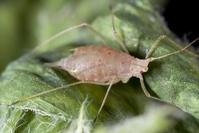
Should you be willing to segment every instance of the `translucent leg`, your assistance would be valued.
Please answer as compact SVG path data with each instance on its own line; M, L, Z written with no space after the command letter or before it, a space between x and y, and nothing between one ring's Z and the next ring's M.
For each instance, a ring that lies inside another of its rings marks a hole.
M39 49L40 49L41 46L45 46L46 45L52 41L58 38L59 37L60 37L67 33L80 28L85 27L87 28L101 38L106 45L105 40L107 40L106 37L96 30L90 25L86 23L82 23L82 24L71 27L64 30L56 34L39 45L32 51L34 53L35 52Z
M123 50L127 53L129 53L129 52L126 45L123 40L123 39L118 33L116 30L114 22L114 16L112 12L112 21L113 35L114 35L116 40L120 45Z
M162 35L159 37L158 38L151 47L145 58L149 58L153 53L158 46L159 45L161 44L160 41L166 38L166 35Z
M143 78L140 78L140 81L141 87L144 93L147 97L151 97L150 93L148 91L145 86Z
M35 98L49 93L59 90L67 88L73 86L84 83L83 81L79 81L79 82L72 83L70 84L55 88L50 90L44 91L40 93L38 93L34 95L22 98L10 104L12 105L22 102Z
M12 105L22 102L35 98L40 96L45 95L52 92L59 90L68 88L72 86L74 86L80 84L89 84L104 85L109 85L109 83L101 83L89 81L80 81L76 82L69 84L58 87L53 89L41 92L34 95L22 98L10 104Z
M158 37L158 38L151 47L145 58L149 58L160 44L162 44L160 42L165 39L166 41L167 39L170 43L167 44L174 46L174 45L171 44L176 44L176 42L175 42L169 38L165 35L162 35ZM189 54L190 54L194 56L198 57L198 55L193 53L189 51L188 50ZM178 49L182 49L179 45L175 45L176 48L177 47ZM197 41L197 39L196 39L190 44L194 44L192 43Z
M105 103L109 93L114 82L114 81L113 79L110 83L105 95L102 102L100 107L94 120L93 124L95 124L96 121Z
M141 75L140 80L141 87L146 97L150 98L163 102L163 101L158 98L151 96L147 89L146 89L143 78Z

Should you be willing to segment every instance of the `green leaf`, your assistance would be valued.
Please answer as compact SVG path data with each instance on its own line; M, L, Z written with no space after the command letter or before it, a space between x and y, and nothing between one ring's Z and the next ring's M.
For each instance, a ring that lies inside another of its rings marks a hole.
M110 125L105 127L101 127L96 129L96 133L108 133L112 132L117 133L129 133L133 132L140 133L144 133L148 132L153 133L158 133L168 131L168 129L172 127L174 125L175 121L174 119L168 119L168 117L178 116L180 118L182 114L181 113L183 112L178 111L174 108L168 107L170 106L163 106L158 108L160 109L156 110L152 105L150 108L148 108L146 112L139 116L131 118L121 121L114 125ZM157 126L158 125L160 126Z
M19 103L9 106L9 104L24 97L29 96L67 84L77 81L67 73L57 69L52 69L44 64L48 61L55 61L62 57L70 55L70 49L85 44L97 44L102 43L101 39L91 32L85 29L81 29L70 33L63 37L61 37L47 46L42 46L36 54L29 54L24 56L10 64L0 77L0 121L1 132L32 132L38 133L47 132L51 133L58 132L76 132L80 131L89 132L99 132L107 132L113 129L125 129L125 124L121 126L116 122L121 121L125 123L126 119L133 116L140 115L137 119L148 118L148 115L143 114L145 107L157 102L149 99L144 96L137 79L133 78L126 84L119 83L113 86L106 103L100 115L95 127L102 126L98 128L92 127L92 122L96 115L107 88L103 86L85 84L71 87ZM150 113L150 118L147 123L154 120L154 124L142 126L143 130L152 129L149 133L162 132L182 132L195 133L199 128L198 115L199 99L199 64L196 58L188 52L186 52L152 63L149 67L149 71L144 75L147 86L156 95L165 101L177 106L189 114L179 110L183 116L176 120L171 119L175 123L169 124L170 120L164 117L174 113L164 110L159 105L152 106L157 112ZM162 21L161 16L157 14L150 2L138 1L131 2L116 2L113 10L116 16L115 21L116 29L124 39L130 52L137 57L144 57L152 44L161 34L166 34L171 38L175 38ZM106 15L97 17L92 23L94 28L106 36L107 45L116 48L120 48L113 36L110 12ZM159 56L177 50L179 46L175 44L171 44L167 41L162 41L161 44L154 53L153 56ZM60 28L53 30L53 25L49 24L44 32L38 30L38 33L41 33L43 39L49 33L46 29L52 28L53 33ZM158 126L159 120L164 123L162 128ZM135 116L130 123L137 124ZM115 122L113 127L109 127L111 122ZM132 127L132 130L136 127Z
M153 62L149 65L149 71L146 73L144 73L145 80L148 86L156 95L162 99L179 107L183 110L190 113L194 116L199 119L199 111L198 113L199 105L199 64L198 60L194 54L190 50L182 53L168 57L164 59ZM146 10L135 5L132 6L127 4L121 4L117 5L116 9L117 18L115 22L117 24L116 29L122 34L129 49L134 56L143 58L149 50L152 45L157 39L160 35L166 34L170 38L174 40L173 34L167 29L161 19L161 16L159 16L154 12ZM161 45L157 48L152 56L156 57L170 53L180 49L181 48L180 44L184 45L176 39L175 40L178 44L171 43L167 40L160 41ZM100 18L93 24L98 30L103 29L101 33L107 36L107 38L112 38L111 23L110 16L106 17ZM118 44L114 43L109 45L113 47L118 47Z

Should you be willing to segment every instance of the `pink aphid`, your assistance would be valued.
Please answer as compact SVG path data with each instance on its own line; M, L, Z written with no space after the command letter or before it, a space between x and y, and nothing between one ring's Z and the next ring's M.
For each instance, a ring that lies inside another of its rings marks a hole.
M120 40L119 42L126 52L119 51L104 45L92 45L84 46L73 49L74 50L73 54L58 61L53 63L49 63L48 66L54 67L58 67L66 71L80 81L59 87L46 91L27 97L18 100L11 104L15 104L19 102L24 101L58 90L84 83L87 83L101 85L107 85L109 86L99 110L97 114L97 118L105 102L112 85L121 81L126 84L131 77L136 77L140 79L141 87L144 93L147 97L157 99L151 96L145 87L143 77L143 73L148 71L148 64L153 61L157 60L179 53L185 50L195 42L199 39L198 38L185 47L177 51L158 57L149 57L154 51L160 43L161 40L166 39L172 43L174 42L163 35L158 38L152 46L144 59L139 59L132 56L128 54L127 50ZM47 44L53 40L63 35L68 32L82 27L86 27L92 31L101 38L105 41L105 37L94 29L93 27L87 24L83 23L83 24L78 25L65 30L59 33L47 40L42 44L37 47L33 52L37 51L40 47ZM116 32L113 24L114 33L118 36Z
M113 84L122 81L123 83L127 83L130 78L133 77L142 78L142 73L147 71L148 69L148 65L150 61L150 57L149 59L139 59L132 56L124 52L119 51L106 46L101 45L103 46L89 45L91 46L87 46L79 47L74 49L74 53L68 57L64 58L59 61L55 63L53 63L53 66L59 67L64 70L68 72L74 77L79 80L83 81L87 81L96 82L100 84L108 84L112 83Z
M146 59L140 59L136 58L125 52L119 51L104 45L92 45L84 46L73 49L73 54L54 63L50 64L50 66L57 67L58 67L66 71L71 75L77 79L81 81L80 82L76 82L72 84L65 86L65 88L74 85L81 83L87 83L103 85L109 85L109 86L106 93L102 103L96 117L97 118L105 102L112 85L120 81L121 81L126 84L131 77L136 77L140 79L141 86L145 95L150 98L157 99L157 98L151 96L150 94L145 87L142 74L148 71L148 64L153 61L156 60L164 58L183 51L190 46L193 42L187 46L182 49L179 50L172 53L168 54L158 57L153 57L147 58L152 52L154 50L153 46L151 52L151 49L148 55L147 53ZM162 36L158 39L160 40L165 38L165 36ZM59 89L61 88L57 88L52 91Z

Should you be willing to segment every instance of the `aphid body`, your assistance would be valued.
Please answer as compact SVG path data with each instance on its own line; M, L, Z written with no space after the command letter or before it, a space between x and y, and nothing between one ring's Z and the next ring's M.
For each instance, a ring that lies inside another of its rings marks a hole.
M69 56L58 61L54 63L52 63L52 66L61 68L62 69L70 73L72 76L81 81L83 81L79 83L88 83L104 85L109 85L109 86L106 93L95 120L96 120L105 102L112 85L120 81L121 81L126 84L131 77L136 77L140 79L141 87L144 93L147 97L157 99L157 98L151 96L149 92L147 90L144 84L144 82L142 74L143 73L148 71L148 64L153 61L156 60L164 58L183 51L187 48L193 43L198 40L199 39L197 39L184 48L169 54L164 55L159 57L149 57L152 53L155 47L153 47L150 49L148 54L147 54L145 59L140 59L136 58L125 52L119 51L103 45L92 45L84 46L73 49L74 53ZM159 38L159 40L154 45L154 46L158 44L160 40L165 39L165 35ZM67 87L70 85L76 85L74 84L69 84ZM53 91L56 90L55 88Z
M84 83L88 83L100 85L107 85L109 86L96 116L95 122L97 118L104 105L112 85L120 81L126 84L131 77L136 77L140 79L141 87L144 93L147 97L157 99L157 98L151 96L145 87L143 77L143 73L148 71L148 64L151 62L182 52L192 45L195 42L199 40L198 38L185 47L172 53L167 54L157 57L150 57L159 44L161 40L166 39L173 44L174 42L168 38L164 34L156 40L149 50L149 51L144 59L139 59L134 57L129 54L127 49L119 38L118 42L125 52L119 51L111 48L104 45L89 45L80 47L73 49L74 53L69 56L62 59L54 63L49 63L48 66L58 67L66 71L80 81L76 82L62 86L49 90L27 97L18 100L12 103L13 104L37 97L58 90ZM38 50L40 46L47 45L48 43L70 31L83 27L86 27L97 35L103 40L107 37L105 37L88 24L84 23L79 25L69 28L55 35L34 49L33 53ZM113 22L113 30L116 37L120 38L116 31Z
M54 64L56 66L70 73L71 75L79 80L84 81L90 81L99 83L103 84L105 83L109 83L110 85L111 81L113 84L118 82L121 81L124 83L128 82L128 81L131 77L135 77L140 78L142 73L147 71L148 69L148 65L150 61L149 59L139 59L132 56L127 53L119 51L116 50L106 46L101 46L91 45L89 46L85 46L74 49L74 53L68 57L62 59Z

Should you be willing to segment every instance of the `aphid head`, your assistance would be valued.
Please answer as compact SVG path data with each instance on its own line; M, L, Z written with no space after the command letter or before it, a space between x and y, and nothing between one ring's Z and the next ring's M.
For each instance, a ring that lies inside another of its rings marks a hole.
M150 61L150 59L140 59L134 58L136 59L132 61L131 64L130 70L133 76L140 78L138 77L140 77L140 73L141 74L148 71L148 65Z
M139 63L140 67L140 73L143 73L148 71L148 65L150 61L150 59L145 59L143 60L139 60L140 64Z

